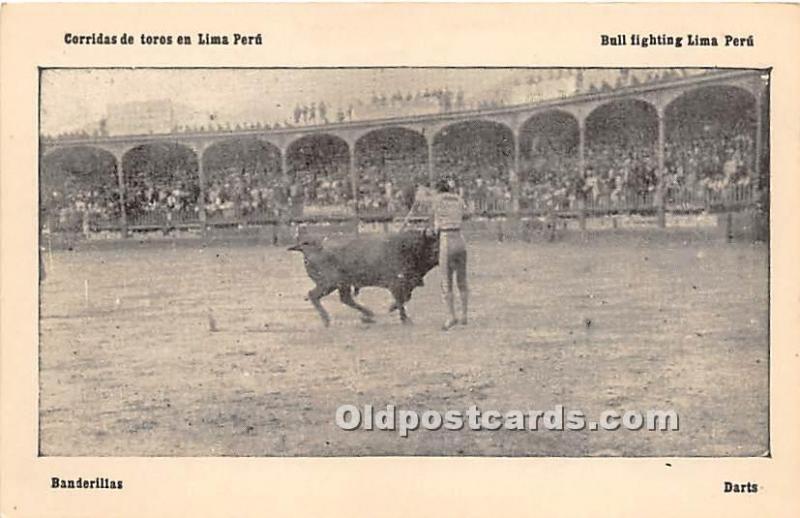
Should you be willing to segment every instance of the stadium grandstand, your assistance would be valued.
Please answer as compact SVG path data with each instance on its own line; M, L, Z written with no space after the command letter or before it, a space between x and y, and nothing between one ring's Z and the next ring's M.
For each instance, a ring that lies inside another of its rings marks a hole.
M287 107L283 121L219 120L205 124L194 123L183 105L160 102L118 105L92 128L40 137L40 201L42 226L47 232L116 233L126 236L133 231L185 229L204 231L223 226L264 225L308 221L389 221L406 216L413 207L416 189L445 174L455 178L472 218L530 219L555 217L584 226L586 218L620 214L652 215L663 226L667 215L766 209L768 186L768 74L755 70L665 69L558 69L532 69L485 89L443 88L374 93L366 98L306 101ZM157 120L157 131L146 131L141 121Z

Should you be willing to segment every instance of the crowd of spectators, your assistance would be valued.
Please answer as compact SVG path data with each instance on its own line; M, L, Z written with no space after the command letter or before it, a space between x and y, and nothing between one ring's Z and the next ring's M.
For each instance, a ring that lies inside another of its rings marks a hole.
M602 208L621 207L637 208L652 205L657 183L657 159L654 141L640 140L610 140L595 142L587 146L585 180L583 187L585 194L584 198L590 206Z
M446 88L430 89L421 90L414 93L408 92L404 94L398 91L391 95L381 94L373 94L370 103L373 106L388 107L396 107L411 106L416 102L428 100L434 101L438 108L439 112L444 113L461 110L467 108L463 90L460 89L456 92L454 92Z
M473 140L462 136L435 149L435 173L454 177L471 213L511 211L513 185L517 185L521 210L573 210L583 207L614 210L652 207L661 193L669 204L702 205L709 195L735 188L748 188L753 182L755 143L752 123L747 117L718 123L673 124L665 138L663 190L658 188L658 156L652 131L606 131L586 136L583 176L579 170L577 143L571 142L554 145L533 139L531 146L520 158L519 171L512 171L511 150L505 140L486 144L486 135ZM131 175L126 184L125 209L130 220L197 218L204 212L210 220L258 216L275 217L325 211L370 214L402 214L412 206L416 185L429 183L429 169L424 156L402 152L391 158L376 157L368 150L358 164L358 190L355 194L347 160L325 160L291 167L284 177L274 166L250 168L231 165L207 172L204 200L195 174L181 170L158 179L144 173ZM68 176L61 186L43 191L43 207L62 222L71 220L111 221L119 217L118 189L114 182L89 186L74 181ZM531 80L529 84L578 76L577 91L586 93L628 87L649 82L673 80L694 73L675 70L620 70L617 74L592 76L591 72L574 69ZM442 111L468 109L463 92L453 93L445 88L414 93L376 94L367 103L375 107L401 107L420 100L434 100ZM288 126L351 121L357 111L352 105L346 110L332 110L324 101L297 105ZM501 97L478 101L477 107L502 106L506 101ZM258 123L245 127L254 129L271 127ZM198 131L198 128L178 128L183 131ZM89 136L84 131L69 136ZM225 125L224 130L244 129Z
M408 211L413 204L417 185L429 185L429 176L427 164L411 158L388 161L382 163L368 162L360 169L358 206L360 214L381 213L397 214Z
M421 114L419 106L434 107L425 113L443 113L473 109L491 109L544 98L539 90L556 89L559 96L604 92L656 82L667 81L704 73L704 69L564 69L534 70L529 76L501 89L486 92L473 98L468 98L462 89L452 90L447 87L420 90L415 92L373 93L370 99L354 99L344 102L342 106L336 106L323 100L297 103L283 120L226 122L211 116L207 124L174 125L171 129L174 133L227 132L251 130L258 131L338 123L384 117ZM45 140L88 138L108 135L102 120L99 127L91 131L82 130L62 133L54 136L43 136ZM522 97L515 92L520 89L532 91Z
M566 210L576 208L576 202L582 195L584 187L583 179L579 176L577 155L570 149L557 150L544 146L533 148L530 159L521 161L520 184L520 206L523 210L530 209L539 209Z
M210 221L254 217L276 218L288 213L297 217L312 210L324 215L326 210L353 213L355 206L351 178L346 163L334 167L291 172L285 177L276 171L251 171L232 167L209 174L203 201L198 183L178 175L161 181L144 177L131 177L126 190L125 209L130 222L197 220L202 206ZM602 209L624 209L652 207L657 188L657 158L653 144L607 141L589 142L585 151L585 176L579 174L577 151L573 148L533 147L529 157L522 158L518 175L521 210L573 210L583 207ZM723 132L677 132L666 141L664 191L668 203L685 203L701 207L709 193L719 193L735 186L748 187L753 181L754 144L752 134L742 127ZM358 212L362 214L404 214L412 206L416 185L428 184L428 164L415 160L397 160L380 164L364 163L359 170ZM513 172L503 163L477 163L446 154L437 163L438 172L455 178L471 213L504 212L511 208ZM113 221L119 216L118 191L113 183L88 187L66 182L63 186L43 191L43 208L63 226L76 225L88 219L92 222Z
M420 90L415 92L373 93L370 99L354 99L344 102L342 106L336 106L323 100L297 103L283 120L226 122L217 120L215 116L210 118L207 124L174 125L171 129L174 133L227 132L251 130L258 131L348 122L383 117L420 114L419 105L432 106L433 110L425 113L444 113L463 110L496 108L543 98L539 90L556 89L559 96L603 92L657 82L673 80L707 72L702 69L588 69L566 68L534 70L529 76L501 89L486 92L473 98L468 98L462 89L452 90L447 87ZM102 120L99 127L91 131L81 130L43 136L45 140L88 138L108 135ZM514 92L520 89L537 91L521 96Z
M436 166L437 174L448 176L455 179L461 196L467 205L468 210L475 213L492 212L502 212L510 208L511 193L510 180L510 165L508 156L477 155L469 156L456 149L443 147L438 150Z
M149 177L142 173L130 177L126 186L125 209L129 219L135 222L139 220L145 222L155 219L159 219L168 214L170 219L175 218L192 219L196 217L198 212L199 184L188 175L160 178Z
M116 222L119 216L119 202L118 191L115 187L99 183L93 186L74 184L68 177L66 182L58 186L52 185L43 187L41 205L43 212L43 218L50 227L67 228L83 228L86 232L89 226L102 222L111 223Z
M655 143L618 140L589 141L585 151L585 170L583 178L579 175L577 149L566 150L546 147L532 150L531 160L523 160L520 178L520 200L523 208L538 209L572 210L582 206L601 209L634 209L654 206L658 188L657 159ZM666 203L702 207L712 198L733 187L748 187L753 182L754 148L752 132L742 125L723 132L687 131L676 132L666 142L665 151L664 194Z
M562 68L558 69L545 69L532 71L527 77L519 78L510 83L487 92L482 96L464 104L467 109L487 109L539 102L550 99L565 98L581 94L592 94L610 92L621 89L667 81L671 81L695 75L706 73L706 69L595 69Z
M273 215L275 202L279 200L283 203L287 203L286 191L279 175L268 175L266 171L257 174L244 168L231 167L216 171L212 171L207 182L204 204L207 217L211 219L233 218L255 214L264 214Z
M660 82L671 81L696 75L706 73L706 69L677 69L673 68L659 69L598 69L576 70L576 94L608 92L624 88L633 87Z
M715 197L726 190L748 188L754 183L755 149L753 132L743 122L724 129L707 126L695 132L677 131L668 139L665 149L665 174L664 181L668 203L686 203L686 199L707 195Z

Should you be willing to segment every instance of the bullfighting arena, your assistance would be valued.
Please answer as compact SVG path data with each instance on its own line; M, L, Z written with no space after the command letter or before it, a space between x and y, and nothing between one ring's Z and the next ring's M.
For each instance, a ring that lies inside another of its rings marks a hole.
M443 332L439 328L445 317L438 286L438 269L432 270L407 306L413 325L401 326L396 314L385 314L391 299L387 290L364 288L358 300L378 312L378 323L367 325L334 294L322 300L334 320L326 330L305 295L312 285L304 270L302 257L266 240L187 240L88 242L72 249L44 251L47 276L41 285L40 358L40 454L50 456L350 456L358 455L513 456L760 456L768 453L768 248L764 243L727 242L692 229L649 229L566 236L551 242L499 242L488 237L468 237L471 292L470 325ZM336 407L345 404L414 409L465 410L472 404L484 409L550 409L559 404L595 416L604 410L674 409L680 417L680 431L417 431L402 439L396 431L343 431L334 424Z

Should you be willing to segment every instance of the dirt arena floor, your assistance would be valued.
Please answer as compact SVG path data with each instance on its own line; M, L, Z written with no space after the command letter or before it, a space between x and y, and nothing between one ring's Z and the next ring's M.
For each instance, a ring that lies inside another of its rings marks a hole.
M690 232L607 234L552 243L470 241L471 320L469 326L442 333L443 311L435 269L426 276L426 285L416 290L408 307L414 325L402 326L395 315L384 314L391 301L387 291L364 289L358 300L380 313L376 325L361 324L355 311L342 305L335 294L323 300L334 321L326 330L305 295L311 286L300 255L271 245L162 242L46 252L47 277L42 286L40 364L40 454L68 456L319 456L364 455L569 456L759 456L768 453L768 253L766 245L703 239ZM335 408L344 404L416 410L465 410L474 404L483 410L579 409L594 419L604 410L674 409L679 415L680 431L436 431L419 430L402 439L396 431L343 431L334 424Z

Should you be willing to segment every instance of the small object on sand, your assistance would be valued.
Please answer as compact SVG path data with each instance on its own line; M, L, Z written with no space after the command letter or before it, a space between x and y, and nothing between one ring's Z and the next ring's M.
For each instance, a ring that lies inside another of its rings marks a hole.
M212 311L209 307L208 312L208 321L209 331L212 332L217 332L218 330L215 319Z
M584 321L584 323L587 329L591 327L592 323L592 320L589 318L585 318Z

